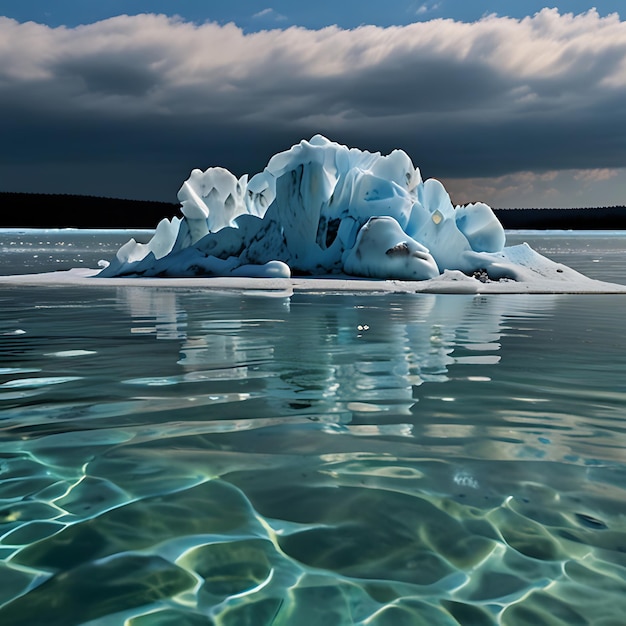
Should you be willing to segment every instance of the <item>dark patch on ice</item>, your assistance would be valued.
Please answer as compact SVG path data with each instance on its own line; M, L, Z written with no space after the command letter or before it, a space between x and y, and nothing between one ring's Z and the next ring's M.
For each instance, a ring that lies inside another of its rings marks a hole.
M410 251L407 242L402 242L388 249L385 254L389 256L406 256L410 254Z
M335 242L338 232L339 227L341 223L341 219L335 218L328 221L327 229L326 234L326 247L328 248Z
M470 275L476 279L483 283L498 282L507 282L512 281L516 282L514 278L509 276L504 276L494 277L490 276L487 270L483 268L476 270Z

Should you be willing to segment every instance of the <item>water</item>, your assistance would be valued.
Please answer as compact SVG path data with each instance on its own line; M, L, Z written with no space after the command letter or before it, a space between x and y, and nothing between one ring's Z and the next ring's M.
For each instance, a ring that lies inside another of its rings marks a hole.
M626 325L623 296L469 295L295 295L290 298L144 288L38 288L0 288L0 625L271 625L463 625L622 624L626 603ZM588 264L625 278L623 260L593 240ZM537 238L567 258L580 238ZM5 268L22 256L4 251ZM625 238L611 237L610 246L624 250Z
M98 260L111 260L120 246L133 237L144 244L150 239L154 231L150 230L112 230L36 229L0 229L0 275L23 274L66 270L79 267L98 268Z

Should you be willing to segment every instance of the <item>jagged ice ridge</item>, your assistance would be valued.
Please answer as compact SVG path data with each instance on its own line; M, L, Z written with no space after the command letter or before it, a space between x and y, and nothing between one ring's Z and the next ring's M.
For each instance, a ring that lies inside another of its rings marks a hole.
M147 245L131 240L120 248L112 262L98 274L102 277L185 277L204 276L289 277L293 274L318 276L337 275L385 279L428 280L452 269L487 280L510 279L520 281L543 277L562 279L563 270L525 245L505 248L505 231L489 206L481 202L455 208L442 184L436 179L424 180L405 152L397 149L386 156L340 145L318 134L272 157L264 170L249 179L246 174L239 179L222 167L194 170L178 192L183 218L162 219Z

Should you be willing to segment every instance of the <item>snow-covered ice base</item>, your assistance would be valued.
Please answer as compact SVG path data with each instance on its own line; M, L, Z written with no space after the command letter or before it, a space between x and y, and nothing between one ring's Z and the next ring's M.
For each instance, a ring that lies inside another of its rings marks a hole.
M486 294L519 293L548 294L626 294L626 285L605 282L591 279L566 266L554 263L524 245L508 248L519 258L527 256L525 262L540 259L539 263L518 266L519 275L526 274L528 278L521 281L505 280L499 281L481 280L455 270L447 270L435 278L421 281L387 280L340 276L324 277L243 277L239 276L162 278L156 277L124 277L96 278L98 270L84 268L37 274L0 276L0 285L9 286L66 287L142 287L169 290L209 290L221 292L236 291L243 293L287 297L297 293L426 293ZM558 279L552 279L552 273L562 269Z
M247 175L238 178L221 167L193 171L178 193L183 217L161 220L148 244L129 240L100 272L74 272L11 278L8 282L27 284L91 283L185 285L248 289L386 291L492 293L531 292L537 293L624 292L626 287L592 280L566 266L551 261L524 244L505 248L505 231L491 209L484 202L454 207L443 185L433 178L424 181L406 153L396 149L387 156L349 148L318 135L272 157L264 170L249 179Z

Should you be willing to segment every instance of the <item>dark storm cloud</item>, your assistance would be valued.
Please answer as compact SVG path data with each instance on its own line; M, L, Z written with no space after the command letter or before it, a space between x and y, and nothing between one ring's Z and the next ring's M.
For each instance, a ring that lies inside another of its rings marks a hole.
M246 34L233 25L193 24L162 16L125 16L69 30L0 19L0 121L0 189L79 192L171 199L190 168L222 164L239 174L261 170L271 154L319 131L338 141L383 152L402 146L426 175L441 177L499 176L519 171L626 167L626 26L616 15L601 19L594 11L577 17L548 10L525 20L492 17L470 24L441 20L402 27L310 30L295 28Z
M120 54L113 58L105 58L97 56L72 59L65 63L59 63L53 68L60 79L70 81L78 81L83 84L85 91L96 94L140 97L146 95L150 88L154 87L160 82L160 76L154 71L139 65L130 65Z

